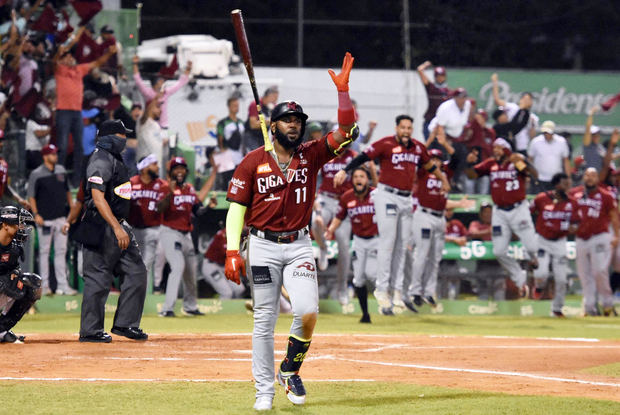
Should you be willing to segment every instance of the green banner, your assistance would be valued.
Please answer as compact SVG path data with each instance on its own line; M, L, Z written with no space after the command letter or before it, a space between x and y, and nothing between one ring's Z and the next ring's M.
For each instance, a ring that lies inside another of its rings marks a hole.
M584 127L587 113L593 105L599 105L620 91L620 85L617 74L609 73L589 73L554 71L541 71L507 70L497 70L499 77L499 87L501 99L511 102L518 102L520 93L530 91L534 98L533 112L539 116L541 123L549 118L561 127ZM476 99L478 107L490 112L496 108L492 94L492 85L490 77L494 70L474 70L454 69L450 68L448 81L451 87L465 87L472 98ZM620 124L620 110L616 107L608 113L603 113L595 117L594 124L604 127L610 127L604 130L611 131L612 127Z

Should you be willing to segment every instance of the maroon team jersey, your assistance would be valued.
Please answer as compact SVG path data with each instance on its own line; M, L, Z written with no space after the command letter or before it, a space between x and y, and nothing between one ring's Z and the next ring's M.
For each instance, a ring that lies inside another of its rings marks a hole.
M0 158L0 198L3 197L4 193L5 192L8 180L8 164L4 159Z
M491 194L493 202L498 206L508 206L523 201L526 196L526 174L518 171L512 162L506 160L500 164L493 158L489 158L474 166L474 169L479 176L489 175L491 184Z
M194 204L199 203L194 187L188 183L184 183L181 188L176 188L173 193L168 207L163 213L163 219L162 224L168 227L184 232L188 232L192 230L191 216ZM164 194L168 194L171 190L166 182L163 190Z
M570 197L566 200L559 200L555 198L552 192L540 192L533 201L531 207L532 214L538 214L536 222L536 232L546 239L555 240L564 237L568 234L570 224L575 221L576 217L577 207L575 200Z
M368 192L362 201L358 198L353 189L348 190L340 198L338 211L336 215L340 220L344 220L347 215L350 217L352 226L352 233L363 238L369 238L378 235L378 229L374 219L375 213L374 205L370 194L374 187L370 187Z
M162 221L162 214L157 211L157 202L161 200L167 193L168 189L167 184L162 180L158 178L147 184L142 182L138 174L130 178L130 182L132 187L130 211L128 220L129 224L137 228L141 228L157 226L161 225Z
M576 234L577 237L586 240L595 235L609 231L610 221L610 211L617 208L617 203L613 196L601 187L597 187L594 191L588 194L584 186L582 185L571 189L570 194L576 201L577 205L577 216L579 221L579 225Z
M380 171L379 182L391 187L406 191L410 191L413 183L416 170L416 167L425 165L430 159L430 157L425 146L417 140L412 139L408 147L403 146L398 143L395 136L389 136L381 139L374 143L364 151L371 160L380 159Z
M227 200L246 206L245 223L260 230L268 230L277 232L292 231L301 229L309 224L315 197L315 192L318 172L325 163L335 156L327 146L327 137L332 132L320 139L301 144L293 154L291 163L286 171L282 172L272 154L264 151L264 145L247 154L235 171L228 188Z
M336 173L340 170L344 170L346 166L350 163L357 154L356 152L348 148L343 154L331 160L322 166L321 170L322 182L319 188L319 192L326 192L336 194L341 194L352 188L351 178L348 176L344 183L337 188L334 187L333 180Z
M222 229L215 234L206 252L205 253L204 257L214 263L224 266L225 264L227 243L225 229Z
M457 219L451 219L446 225L446 236L455 238L460 237L464 237L468 234L467 230L461 221Z
M418 204L423 207L434 210L440 211L444 211L447 201L446 193L442 193L442 182L431 173L422 168L417 170L417 176L418 184L415 195L418 199ZM444 163L443 172L448 176L448 180L452 178L453 174L452 170Z

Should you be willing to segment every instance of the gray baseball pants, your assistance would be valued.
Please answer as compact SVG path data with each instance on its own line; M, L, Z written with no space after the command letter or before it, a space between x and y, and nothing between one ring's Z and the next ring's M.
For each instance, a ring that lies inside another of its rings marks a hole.
M611 290L609 278L609 267L612 253L611 240L611 235L608 231L593 236L586 240L580 238L576 238L576 265L579 278L581 282L585 312L591 315L597 315L596 300L597 296L603 307L613 307L613 294Z
M561 312L564 305L567 285L568 262L566 248L566 237L554 241L548 240L539 234L537 235L538 245L538 260L539 264L538 268L534 270L534 278L537 280L545 280L548 276L550 263L553 263L553 273L555 284L555 291L552 306L552 311Z
M69 291L68 276L66 261L67 245L67 240L68 236L62 233L61 230L66 220L65 216L50 220L45 220L43 226L37 228L39 240L39 265L43 288L49 288L49 258L52 242L54 247L54 269L57 282L57 290L65 292Z
M436 296L437 280L439 267L445 242L445 232L446 222L443 214L439 217L423 211L419 206L413 216L413 238L415 246L412 275L412 280L407 293L411 296L415 295L432 296Z
M174 311L174 307L176 302L181 281L183 281L183 309L189 311L197 309L197 299L196 276L197 264L196 255L190 233L184 233L166 226L161 226L161 239L165 254L166 259L170 266L170 272L168 279L166 288L165 301L161 311Z
M368 239L362 238L355 235L353 237L353 257L352 261L353 269L353 285L356 287L362 287L369 281L376 281L378 236Z
M151 282L155 286L159 286L161 283L161 272L163 267L161 262L165 262L165 255L158 255L158 244L160 240L160 226L153 226L155 227L139 228L134 228L134 234L140 248L147 271L148 282L147 287L151 287ZM159 278L156 277L159 269Z
M251 285L254 310L254 326L252 340L252 371L256 384L256 397L274 395L274 381L275 377L274 360L274 329L279 314L281 290L282 284L287 291L291 301L293 317L290 333L303 339L303 331L302 316L318 313L318 290L316 266L310 238L307 234L290 244L279 244L250 234L248 246L246 271Z

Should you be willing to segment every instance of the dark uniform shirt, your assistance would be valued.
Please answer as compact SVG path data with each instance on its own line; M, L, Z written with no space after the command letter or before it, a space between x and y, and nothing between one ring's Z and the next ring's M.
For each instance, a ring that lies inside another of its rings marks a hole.
M104 149L97 147L91 157L86 172L86 194L85 203L88 209L96 209L92 200L92 189L96 189L102 191L106 200L117 219L127 219L129 215L131 194L132 190L129 173L127 168L120 157L117 157Z
M69 209L66 194L69 189L67 179L65 168L61 165L55 165L52 172L43 164L31 172L28 183L28 197L33 197L36 201L38 212L45 220L52 220L57 218L66 216Z
M21 245L14 241L12 241L9 245L5 246L0 244L0 276L6 275L10 273L19 267L19 260L23 255L23 249Z

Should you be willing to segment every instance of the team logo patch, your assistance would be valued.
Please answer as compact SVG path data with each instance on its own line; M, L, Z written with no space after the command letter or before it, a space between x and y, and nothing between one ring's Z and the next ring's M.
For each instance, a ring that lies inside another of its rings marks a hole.
M256 285L268 284L272 283L272 280L268 266L251 266L251 270L252 274L253 282Z
M401 153L403 150L401 146L397 146L392 149L392 153Z
M4 253L6 254L2 254L0 258L0 262L8 262L10 258L10 254L8 253Z
M347 202L347 208L351 208L356 206L356 201L354 200Z
M114 193L118 196L122 198L127 200L131 199L131 189L132 191L131 183L128 181L114 188Z
M99 176L92 176L88 178L88 182L100 185L103 184L103 179Z
M309 271L315 271L315 267L314 264L311 263L307 261L297 266L296 268L304 268L308 270Z
M233 194L237 194L239 189L238 187L233 185L230 190L230 193Z
M245 181L236 178L232 178L231 183L235 186L236 186L241 189L244 189L245 183Z
M272 172L272 170L268 163L265 163L258 166L256 172L257 174L270 173Z
M265 198L264 201L269 201L267 202L274 201L280 200L280 196L275 196L272 192L269 197Z
M135 184L133 184L132 188L136 190L140 190L142 187L143 186L139 183Z

